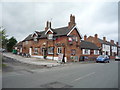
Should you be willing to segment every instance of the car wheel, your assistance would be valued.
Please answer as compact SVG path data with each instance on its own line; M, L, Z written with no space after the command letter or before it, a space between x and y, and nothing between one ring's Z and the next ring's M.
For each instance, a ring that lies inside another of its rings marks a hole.
M95 62L98 63L98 61Z
M108 62L109 64L109 61Z

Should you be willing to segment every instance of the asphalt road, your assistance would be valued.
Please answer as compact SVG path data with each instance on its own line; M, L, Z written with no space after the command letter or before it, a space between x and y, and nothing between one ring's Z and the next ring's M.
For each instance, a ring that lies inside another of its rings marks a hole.
M118 88L118 62L114 61L110 61L110 63L88 63L82 64L78 62L56 67L52 68L45 68L41 69L37 68L32 68L28 69L33 72L32 73L28 71L26 73L26 70L22 69L24 71L19 72L19 68L18 67L18 71L12 69L12 71L4 71L3 74L3 88ZM22 65L21 67L23 67ZM20 68L20 65L19 66Z

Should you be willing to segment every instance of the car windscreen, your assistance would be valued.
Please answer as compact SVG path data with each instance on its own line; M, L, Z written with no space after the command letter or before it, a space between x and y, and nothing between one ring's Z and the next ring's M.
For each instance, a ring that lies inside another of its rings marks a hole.
M100 56L97 57L99 58L104 58L104 56L102 55Z

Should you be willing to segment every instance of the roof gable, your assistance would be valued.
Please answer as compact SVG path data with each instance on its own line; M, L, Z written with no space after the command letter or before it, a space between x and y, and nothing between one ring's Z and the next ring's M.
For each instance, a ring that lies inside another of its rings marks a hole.
M34 31L32 35L30 36L33 37L34 37L35 34L37 37L39 32L38 31Z
M80 33L79 32L79 28L78 30L77 26L74 26L69 32L67 35L68 36L74 31L72 30L76 30L80 38L81 40L82 38L82 37Z
M45 33L45 35L50 31L52 33L54 32L49 28Z

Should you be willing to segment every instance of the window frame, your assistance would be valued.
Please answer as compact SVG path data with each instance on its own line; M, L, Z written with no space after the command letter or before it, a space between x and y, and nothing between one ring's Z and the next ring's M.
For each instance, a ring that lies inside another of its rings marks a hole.
M48 38L49 40L53 40L53 34L48 34Z
M81 52L85 55L90 55L90 49L83 49L83 52ZM87 53L86 54L86 52L87 52Z
M99 50L94 50L94 55L99 55Z
M36 42L38 41L36 35L33 39L35 43Z
M57 47L57 54L61 54L62 52L62 47ZM61 51L61 52L60 53L60 51Z
M48 47L47 49L47 53L50 54L54 54L54 47ZM52 52L50 52L50 48L52 48L52 51L51 49Z
M76 49L71 49L71 55L76 55ZM73 54L73 52L74 52L74 53Z
M38 48L36 46L34 49L34 54L37 55L38 55ZM35 51L35 49L36 49L36 50Z

